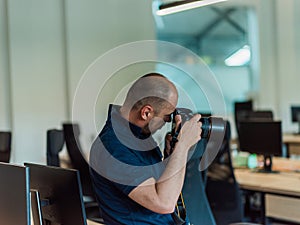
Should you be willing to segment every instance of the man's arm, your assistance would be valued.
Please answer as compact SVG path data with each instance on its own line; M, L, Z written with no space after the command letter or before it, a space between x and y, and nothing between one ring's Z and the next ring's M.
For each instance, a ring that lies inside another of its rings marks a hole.
M141 205L148 209L157 213L163 214L172 213L174 210L176 204L183 185L185 173L185 169L187 161L187 157L189 149L200 140L201 136L201 124L199 124L200 115L195 115L192 119L186 122L183 126L176 145L173 152L169 158L166 168L161 177L157 181L153 178L149 178L134 189L129 193L129 197Z

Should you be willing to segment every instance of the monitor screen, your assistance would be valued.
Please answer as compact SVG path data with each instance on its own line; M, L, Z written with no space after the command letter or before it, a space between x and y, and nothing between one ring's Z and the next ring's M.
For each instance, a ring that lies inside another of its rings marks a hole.
M38 212L33 210L33 215L35 222L39 216L41 217L45 225L74 225L78 224L82 225L86 225L86 217L80 181L79 172L76 170L57 167L53 167L29 163L25 163L26 166L30 168L30 191L36 190L39 196L38 204L41 205L40 215L34 215Z
M299 122L300 120L300 106L291 106L291 112L292 122Z
M0 187L0 223L7 225L14 225L19 224L30 225L30 202L29 179L29 170L25 167L12 164L4 163L0 163L0 178L1 182Z
M282 140L281 121L245 121L240 123L240 134L239 138L240 150L264 155L271 155L282 156Z
M279 171L272 171L272 158L275 154L275 156L282 156L282 138L281 121L245 121L240 123L240 127L239 142L241 151L246 151L252 153L260 154L264 156L264 168L258 171L261 172L274 173Z

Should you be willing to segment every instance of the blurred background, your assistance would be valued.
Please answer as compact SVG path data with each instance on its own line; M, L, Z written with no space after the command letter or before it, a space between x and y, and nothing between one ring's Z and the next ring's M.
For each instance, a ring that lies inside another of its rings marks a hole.
M273 111L275 119L281 120L283 132L294 132L298 130L297 124L292 122L290 109L291 105L300 105L299 85L300 81L300 36L300 1L294 0L230 0L217 4L165 16L158 16L156 12L159 5L168 1L114 0L49 0L45 1L33 0L0 0L0 130L11 130L13 135L11 162L21 163L25 161L44 163L46 159L46 130L52 128L61 128L62 122L72 121L72 107L77 86L88 66L104 53L122 44L144 40L158 40L176 43L188 49L201 57L215 75L223 94L226 107L226 118L234 124L233 109L234 102L252 99L256 109L265 109ZM97 134L95 127L87 126L88 114L83 104L76 119L81 129L81 139L84 151L88 152L91 143ZM110 94L105 92L106 99L102 99L96 107L95 123L98 130L102 127L106 117L107 104L111 101ZM173 61L193 68L193 61L178 55ZM128 76L125 81L121 78L110 83L107 89L114 93L120 91L111 89L117 83L128 82ZM130 73L132 81L140 75L136 69L124 71ZM200 103L198 111L210 111L209 105ZM232 136L236 138L236 132L233 128ZM237 61L233 54L240 54ZM157 54L166 54L157 49ZM196 93L192 98L199 98ZM171 71L165 70L165 74Z

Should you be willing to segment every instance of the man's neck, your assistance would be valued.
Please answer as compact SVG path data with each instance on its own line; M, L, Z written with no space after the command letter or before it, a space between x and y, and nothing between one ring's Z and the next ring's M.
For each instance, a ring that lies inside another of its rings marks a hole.
M134 110L129 110L125 107L123 105L120 109L120 113L122 117L128 121L136 126L140 127L143 130L141 131L145 131L145 122L143 120L139 119L139 116L138 111ZM146 135L149 132L145 132Z

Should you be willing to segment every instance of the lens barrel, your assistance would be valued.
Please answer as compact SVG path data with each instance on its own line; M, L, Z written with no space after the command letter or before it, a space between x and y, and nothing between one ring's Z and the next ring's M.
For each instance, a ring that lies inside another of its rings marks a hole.
M210 117L202 117L200 120L201 124L202 122L201 130L202 128L201 138L203 138L208 139L210 135L212 126L211 119Z

